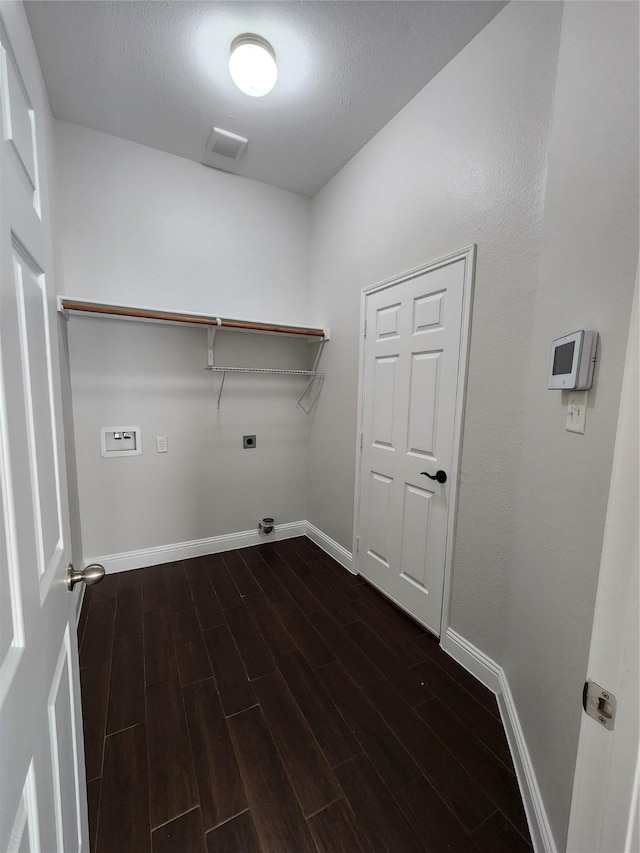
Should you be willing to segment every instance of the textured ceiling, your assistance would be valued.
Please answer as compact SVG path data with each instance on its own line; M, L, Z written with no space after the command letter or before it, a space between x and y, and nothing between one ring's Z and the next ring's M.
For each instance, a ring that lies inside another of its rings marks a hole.
M306 195L313 195L496 15L506 2L413 0L266 2L130 2L27 0L25 4L54 116ZM237 34L250 31L269 39L277 54L280 78L273 92L260 100L239 93L230 79L227 67L230 43ZM206 143L214 125L250 139L244 155L238 162L206 154Z

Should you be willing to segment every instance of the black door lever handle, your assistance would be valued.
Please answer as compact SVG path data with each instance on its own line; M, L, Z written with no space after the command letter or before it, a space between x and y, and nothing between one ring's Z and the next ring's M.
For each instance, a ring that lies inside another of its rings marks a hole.
M446 472L442 470L438 470L434 476L426 472L420 472L421 474L426 476L433 480L436 480L438 483L443 484L447 482L447 476Z

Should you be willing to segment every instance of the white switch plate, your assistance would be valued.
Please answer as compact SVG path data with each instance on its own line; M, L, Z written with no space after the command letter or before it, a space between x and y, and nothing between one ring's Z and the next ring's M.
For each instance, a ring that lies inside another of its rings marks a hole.
M156 436L156 451L159 453L164 453L168 452L168 443L167 436Z
M585 433L585 427L587 403L588 391L571 391L568 396L568 405L566 417L566 430L572 432L583 434Z

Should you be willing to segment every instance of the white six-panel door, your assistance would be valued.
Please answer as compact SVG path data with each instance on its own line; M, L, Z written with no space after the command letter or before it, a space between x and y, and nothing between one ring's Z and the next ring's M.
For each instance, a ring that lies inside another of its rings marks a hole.
M362 396L359 507L357 530L357 568L360 573L436 634L440 634L446 561L452 544L452 487L456 484L463 377L465 330L474 254L472 249L401 277L365 293L365 324L361 384ZM447 481L442 484L425 476L441 470L447 474Z
M88 849L85 784L73 594L66 590L65 577L70 557L68 507L62 436L51 235L48 214L41 80L22 4L0 3L0 565L0 850L4 853L74 853Z

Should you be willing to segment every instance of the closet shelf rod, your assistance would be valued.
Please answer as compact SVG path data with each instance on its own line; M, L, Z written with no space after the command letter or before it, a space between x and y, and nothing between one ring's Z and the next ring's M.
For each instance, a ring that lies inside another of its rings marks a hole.
M93 303L63 298L59 299L61 311L82 312L136 319L183 323L232 329L309 337L324 340L326 335L323 329L265 323L193 314L184 314L176 312L151 310L117 305Z
M272 368L256 368L236 367L214 366L208 366L204 369L208 370L228 373L248 373L271 374L300 375L313 377L317 375L317 371L313 370L280 369Z

